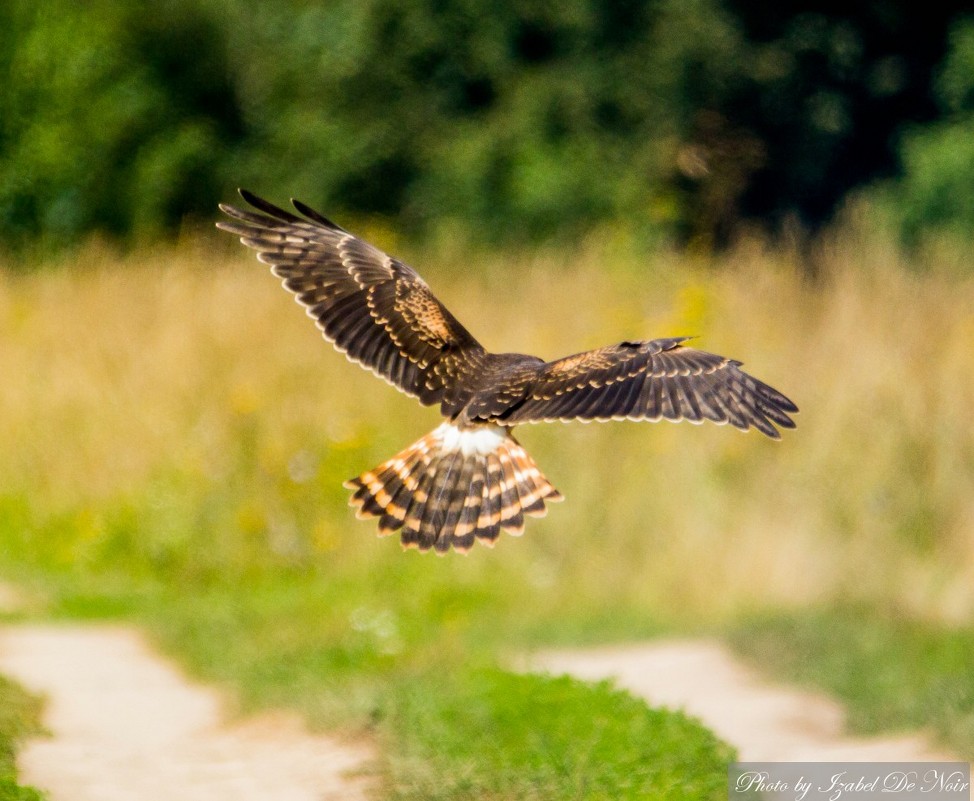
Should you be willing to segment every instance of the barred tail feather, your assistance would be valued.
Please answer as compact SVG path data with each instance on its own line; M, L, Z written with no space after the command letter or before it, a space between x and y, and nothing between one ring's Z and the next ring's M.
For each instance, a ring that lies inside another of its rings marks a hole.
M452 548L465 553L477 540L492 547L503 529L517 535L523 531L524 515L542 516L547 513L546 502L561 500L562 496L548 481L532 459L506 428L490 425L461 427L446 422L391 459L345 483L346 487L354 490L349 504L358 507L357 517L379 517L379 536L385 536L399 530L403 547L425 551L433 548L442 555Z

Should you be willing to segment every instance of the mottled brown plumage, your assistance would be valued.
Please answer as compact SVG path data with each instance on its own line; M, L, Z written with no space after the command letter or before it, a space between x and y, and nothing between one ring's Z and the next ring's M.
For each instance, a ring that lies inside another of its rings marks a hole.
M379 517L380 535L400 530L404 547L466 550L477 540L492 545L502 529L520 534L524 514L544 515L546 502L562 498L509 431L517 424L557 420L659 420L728 423L744 431L752 427L773 438L780 438L778 428L794 428L795 404L781 393L740 370L740 362L684 346L685 338L624 342L550 362L529 355L488 353L436 298L414 269L354 236L298 201L292 201L300 217L241 189L241 195L256 211L219 206L234 221L220 221L218 227L236 234L267 263L338 350L425 405L438 405L447 422L385 463L347 482L359 515Z
M463 449L452 446L448 440L459 436L457 428L446 423L380 466L346 482L345 486L355 490L350 503L358 508L359 517L379 517L379 534L386 535L400 529L404 547L445 552L451 547L464 552L477 540L492 547L502 529L516 535L523 531L524 515L543 516L546 512L545 501L560 501L561 495L547 480L520 444L503 427L483 425L484 447Z

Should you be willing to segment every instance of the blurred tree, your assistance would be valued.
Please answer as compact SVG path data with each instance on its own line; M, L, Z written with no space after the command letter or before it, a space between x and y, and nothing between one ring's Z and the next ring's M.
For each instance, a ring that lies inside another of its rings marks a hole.
M479 239L520 240L564 234L622 219L630 230L716 245L726 242L750 219L773 226L790 214L812 224L825 220L849 189L900 170L894 134L902 123L927 124L944 113L931 94L934 69L944 52L948 23L966 5L956 1L924 9L921 26L908 0L822 0L770 7L745 0L310 0L165 0L159 3L8 0L0 15L0 236L6 241L68 242L97 229L122 237L171 229L186 215L211 216L213 203L239 183L274 197L296 195L336 213L398 215L406 231L423 232L436 225L458 225ZM942 141L940 162L958 154L956 135Z
M907 0L813 0L769 6L745 0L728 0L729 7L741 22L753 49L749 69L752 85L743 97L727 98L736 104L730 115L741 127L755 132L765 149L765 160L742 196L741 211L746 215L773 221L795 212L808 224L825 221L850 189L896 173L901 169L894 137L900 126L930 122L940 114L932 89L935 71L944 54L951 20L970 7L970 2L948 2L919 8Z
M899 145L903 166L902 178L883 187L875 193L907 244L916 245L927 235L952 234L967 241L974 230L974 18L959 20L951 32L949 53L935 82L944 117L933 124L909 128L900 139Z
M11 0L0 11L0 68L4 77L0 98L0 237L13 242L44 238L52 244L68 243L94 230L121 235L170 229L191 212L210 213L221 188L218 159L222 147L243 135L228 82L220 28L213 16L197 4L175 0L148 5L96 0L82 4L61 0L40 3Z
M252 174L264 185L284 184L317 202L361 212L398 213L414 227L451 219L475 228L486 238L535 238L618 216L663 229L681 218L680 197L673 183L676 149L691 119L696 95L717 95L738 43L733 26L711 0L597 3L581 0L484 3L480 0L374 0L305 7L283 28L266 6L255 4L248 14L260 23L234 26L234 48L250 55L238 84L242 104L265 153L289 153L290 164L263 162Z

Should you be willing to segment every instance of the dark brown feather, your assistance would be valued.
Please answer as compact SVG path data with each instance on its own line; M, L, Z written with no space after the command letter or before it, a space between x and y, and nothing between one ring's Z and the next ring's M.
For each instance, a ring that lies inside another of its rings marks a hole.
M242 210L228 205L219 206L233 221L220 221L217 226L240 236L243 243L257 251L259 260L270 265L273 272L313 317L326 338L349 357L427 405L456 400L455 384L473 375L485 352L481 346L435 297L426 284L411 267L350 234L300 202L294 203L303 218L277 207L243 189L240 195L260 213ZM458 410L450 406L443 411L450 416Z
M553 420L607 420L611 419L712 421L731 424L743 430L753 427L772 438L780 437L776 427L795 428L789 414L797 412L797 406L781 393L742 371L740 362L683 346L684 339L663 339L646 342L626 342L539 365L534 374L522 376L524 387L521 400L491 418L506 425Z
M372 470L346 482L347 487L354 490L349 503L358 508L358 517L378 517L380 534L385 535L399 529L403 547L444 554L451 549L466 551L478 540L492 546L503 529L518 535L523 528L525 514L542 517L547 511L546 503L561 500L561 495L544 476L531 458L505 428L487 425L458 427L445 423L403 451ZM479 450L459 443L456 437L488 429L492 431L489 450Z

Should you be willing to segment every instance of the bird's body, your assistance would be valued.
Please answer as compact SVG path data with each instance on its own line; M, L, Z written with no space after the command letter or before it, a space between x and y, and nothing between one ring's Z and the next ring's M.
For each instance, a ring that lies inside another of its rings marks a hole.
M783 394L740 370L740 362L684 346L685 338L628 341L548 362L528 354L490 354L441 304L414 270L346 231L299 202L293 201L302 218L241 191L258 213L220 205L234 221L217 225L240 236L274 272L339 351L425 405L438 405L446 422L396 456L346 483L361 517L378 516L380 535L400 530L403 546L446 553L451 547L465 552L476 540L493 545L502 530L520 533L525 515L545 515L547 502L562 499L510 432L517 424L559 420L709 420L746 430L752 426L774 439L780 437L776 427L793 428L796 406Z

